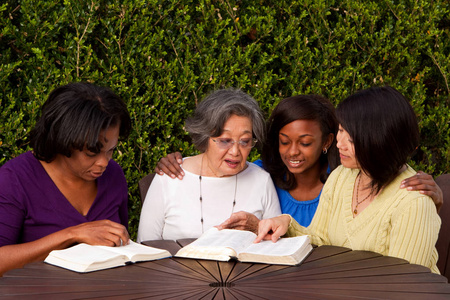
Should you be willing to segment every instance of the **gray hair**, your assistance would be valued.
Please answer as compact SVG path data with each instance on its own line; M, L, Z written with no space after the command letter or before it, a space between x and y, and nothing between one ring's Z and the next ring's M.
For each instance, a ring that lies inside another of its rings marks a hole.
M199 103L193 115L186 120L185 126L191 137L194 144L198 150L204 153L207 149L210 137L216 137L222 135L224 125L229 118L233 115L248 117L252 123L252 129L253 135L258 141L259 146L263 145L265 138L265 121L262 113L256 100L246 93L238 89L229 88L217 90L208 95L204 100Z

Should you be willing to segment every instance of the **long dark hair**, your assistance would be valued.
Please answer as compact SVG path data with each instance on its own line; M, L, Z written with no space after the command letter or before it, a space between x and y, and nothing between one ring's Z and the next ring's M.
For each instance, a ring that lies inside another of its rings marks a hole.
M262 157L264 168L270 173L273 180L277 186L283 189L288 190L294 189L297 185L295 178L285 165L279 153L279 131L286 125L297 120L313 120L319 123L322 133L322 142L324 142L330 133L336 136L338 125L335 113L335 109L328 99L318 95L299 95L284 99L279 103L273 111L268 121L267 128L268 135L267 140L263 147ZM339 163L338 152L336 146L336 141L334 137L333 141L326 154L322 153L319 159L321 168L320 181L325 182L328 176L327 170L327 166L332 170L336 168Z
M383 187L388 184L397 176L399 171L419 144L419 129L415 113L408 101L402 94L392 87L385 86L383 87L374 87L360 91L346 98L337 108L337 116L341 125L349 134L353 141L356 158L362 170L371 176L372 180L371 185L378 192Z
M30 142L35 157L46 162L50 162L59 154L70 157L74 150L82 150L85 146L90 152L99 153L103 144L98 140L100 131L116 125L120 124L120 137L127 137L131 128L131 123L127 108L124 102L108 88L80 82L61 86L52 91L43 106L41 115L30 135Z

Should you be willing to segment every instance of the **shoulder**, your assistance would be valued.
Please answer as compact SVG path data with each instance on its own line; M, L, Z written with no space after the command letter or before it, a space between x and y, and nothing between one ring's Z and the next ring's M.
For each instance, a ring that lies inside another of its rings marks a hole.
M0 169L1 170L5 171L6 170L12 170L19 171L33 167L39 162L34 156L31 151L30 151L23 153L16 157L6 162Z
M193 174L195 174L199 175L201 172L201 168L203 163L202 160L202 154L201 154L193 156L185 157L184 156L183 161L181 167L184 171L187 171Z
M39 161L35 158L31 152L26 152L11 160L4 164L0 169L0 220L6 220L6 224L11 225L15 222L11 221L20 216L25 216L31 202L27 199L34 199L35 195L39 194L48 181L44 175L45 171Z
M197 187L199 179L199 175L191 172L186 169L183 164L181 167L185 174L182 180L168 176L167 174L160 175L156 173L153 179L149 188L154 191L159 190L169 191L174 192L183 188L183 189ZM203 180L208 180L209 177L203 177L202 176Z
M40 180L42 177L42 173L44 170L38 159L37 160L31 152L25 152L17 157L10 160L3 165L0 169L0 173L1 183L6 184L16 179L21 181L24 180Z
M432 199L428 196L424 195L417 191L409 191L406 189L400 189L401 182L405 179L410 177L416 174L416 171L409 166L407 166L406 170L401 173L390 183L386 186L384 192L385 196L398 201L398 208L404 208L408 207L412 205L430 205L435 211L435 206Z
M381 199L388 201L390 204L390 209L392 213L393 223L395 219L410 214L414 219L426 216L431 217L431 219L439 220L439 218L433 200L429 197L417 191L409 191L405 189L400 189L401 181L414 175L416 171L407 165L407 169L401 173L390 183L386 186L380 195Z
M416 171L409 166L405 170L399 174L387 185L383 189L383 194L393 199L398 199L407 198L411 199L416 198L423 198L428 199L432 200L428 196L424 196L417 191L409 191L406 189L400 189L401 182L405 179L410 177L416 174Z
M433 224L440 227L441 222L434 203L430 197L423 195L416 191L408 191L401 189L397 194L391 195L390 200L394 202L392 206L391 221L393 225L397 224L398 222L411 221L419 223L423 226L428 226L425 224Z
M251 187L255 193L264 193L271 192L276 193L275 187L271 177L269 173L263 169L252 163L248 163L248 167L243 171L237 175L240 182L249 188Z
M262 178L270 178L270 174L262 168L256 164L255 163L247 162L247 167L242 173L242 175L255 177Z

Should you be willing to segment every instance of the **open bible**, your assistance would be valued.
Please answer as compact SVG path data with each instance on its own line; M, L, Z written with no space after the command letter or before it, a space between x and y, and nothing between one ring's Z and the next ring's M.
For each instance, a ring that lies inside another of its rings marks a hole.
M309 236L301 236L289 238L281 238L275 244L271 241L265 241L255 244L253 242L257 236L253 232L229 229L219 230L216 228L211 228L195 241L179 250L175 256L177 257L201 259L206 259L222 261L227 261L233 258L243 262L289 265L296 265L302 262L313 249L310 243Z
M47 263L74 271L82 273L111 268L141 261L146 261L160 259L172 256L168 251L143 245L131 241L128 245L118 247L94 246L82 243L63 250L52 250L45 260L46 264Z

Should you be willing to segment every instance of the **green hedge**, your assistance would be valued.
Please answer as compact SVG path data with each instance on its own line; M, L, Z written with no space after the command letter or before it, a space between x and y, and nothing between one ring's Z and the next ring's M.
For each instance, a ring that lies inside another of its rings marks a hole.
M333 1L313 0L297 1L171 0L77 1L35 0L7 1L0 8L0 99L1 103L0 126L0 165L29 149L27 136L48 93L57 86L75 81L87 81L109 86L126 101L132 117L134 129L129 139L120 143L115 158L123 167L129 184L130 206L130 232L135 236L141 203L138 196L137 181L152 170L159 157L176 150L190 156L195 152L184 129L184 120L207 92L220 87L239 87L253 95L267 115L282 98L296 94L315 93L327 96L336 104L355 91L375 85L388 84L398 89L409 98L420 120L422 143L410 164L435 175L450 171L449 79L450 75L450 3L444 0L428 1L389 0L385 1ZM251 159L260 155L253 151Z

